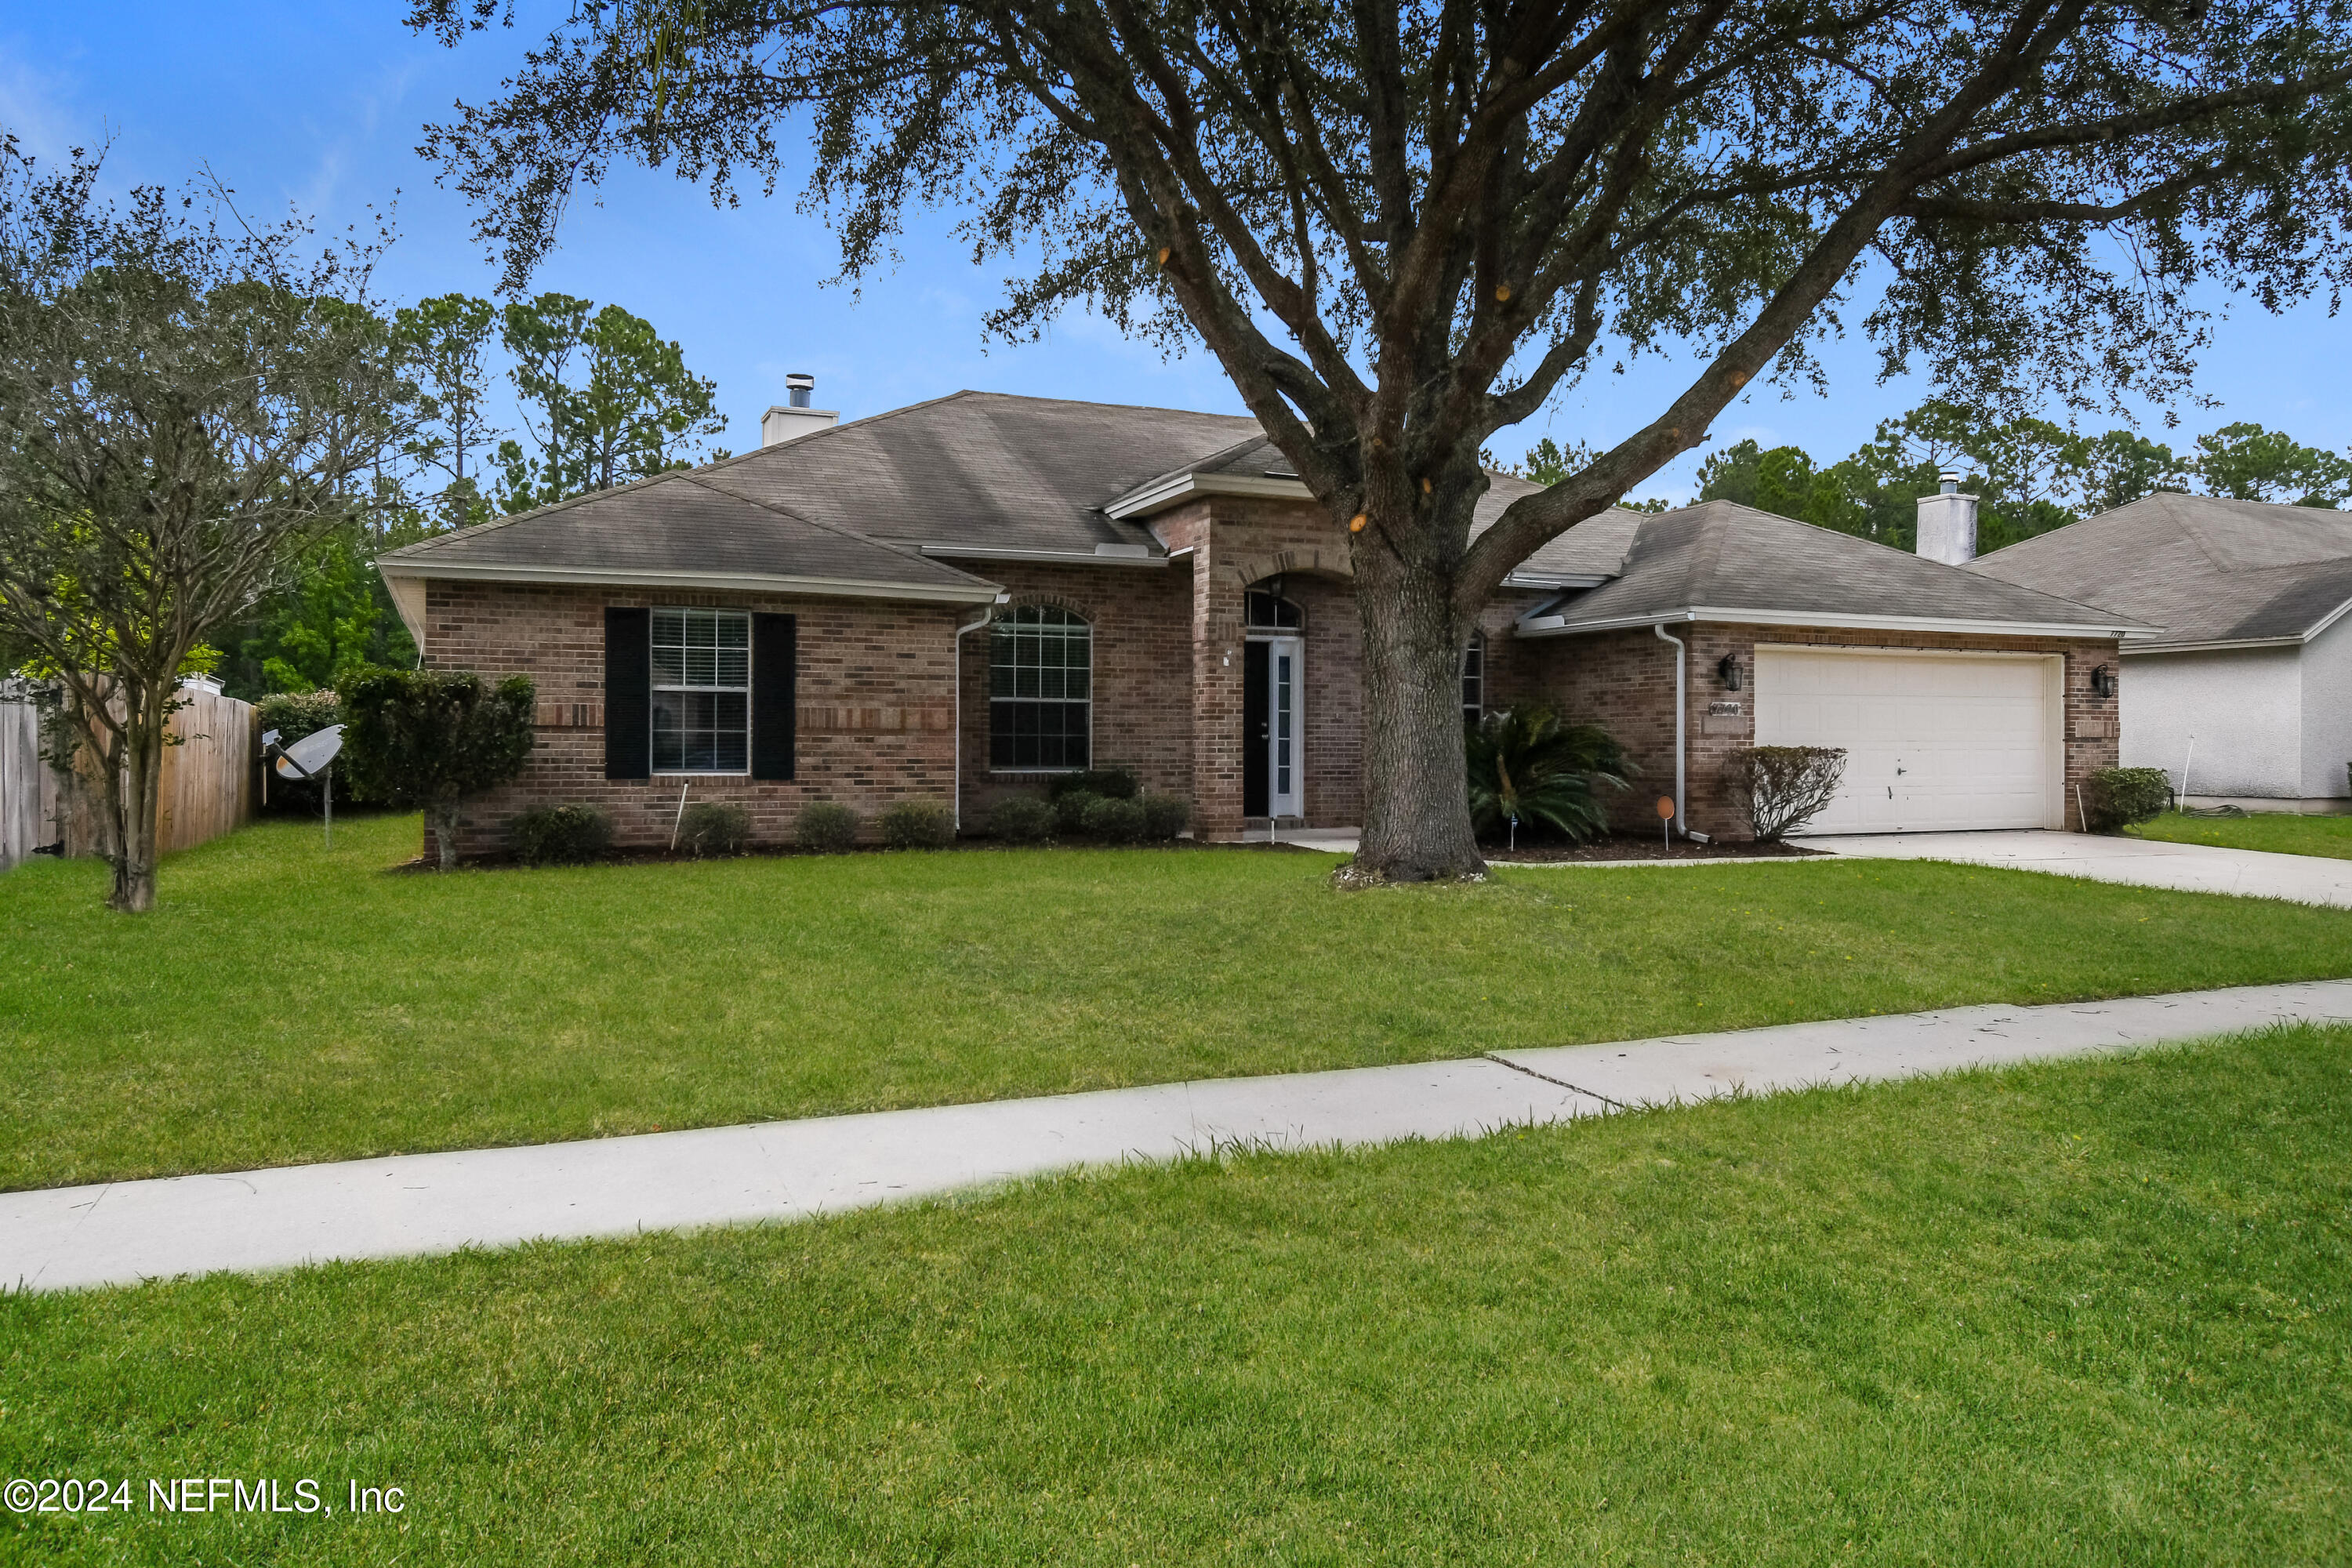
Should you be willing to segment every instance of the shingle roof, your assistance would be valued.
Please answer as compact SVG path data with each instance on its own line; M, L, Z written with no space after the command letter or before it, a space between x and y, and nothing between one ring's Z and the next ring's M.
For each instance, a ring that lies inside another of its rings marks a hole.
M1998 551L1973 563L1973 570L1990 577L2112 607L2160 626L2161 636L2134 646L2138 650L2213 643L2303 640L2352 605L2352 515L2329 510L2168 493L2155 495Z
M2144 628L2133 618L1980 575L1849 535L1727 501L1714 500L1662 514L1594 520L1632 532L1620 577L1571 596L1530 623L1530 630L1568 633L1667 618L1696 608L1714 618L1738 618L1723 612L1762 613L1784 621L1801 617L1826 625L1874 626L1898 619L2117 632ZM1607 546L1611 532L1596 533L1591 546ZM1589 522L1562 537L1570 542Z
M1092 551L1097 544L1154 545L1141 524L1110 519L1099 509L1158 476L1264 444L1255 421L1245 417L966 391L758 450L699 471L713 485L880 539L916 543L951 542L982 550ZM1275 452L1262 468L1289 468Z
M1616 506L1579 523L1539 548L1513 571L1512 576L1524 582L1616 576L1645 513ZM1495 524L1507 508L1527 495L1539 493L1544 487L1517 476L1488 469L1489 488L1476 504L1471 529L1474 540Z
M712 483L707 474L676 472L435 538L384 554L380 563L391 575L543 575L551 579L751 578L908 591L921 596L986 602L994 586L941 562L731 493Z

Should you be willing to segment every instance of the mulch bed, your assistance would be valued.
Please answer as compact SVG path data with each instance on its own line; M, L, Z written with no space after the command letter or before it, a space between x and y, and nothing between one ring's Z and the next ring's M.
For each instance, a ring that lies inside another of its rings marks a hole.
M1633 834L1615 834L1585 845L1523 844L1513 851L1496 845L1482 845L1482 851L1495 863L1591 863L1666 859L1684 860L1807 858L1825 853L1782 842L1719 842L1705 844L1680 839L1668 846L1659 837Z

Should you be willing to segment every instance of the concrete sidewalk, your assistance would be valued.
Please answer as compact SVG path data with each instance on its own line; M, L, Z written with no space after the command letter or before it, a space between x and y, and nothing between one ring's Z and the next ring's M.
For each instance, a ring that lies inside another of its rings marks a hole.
M2352 909L2352 860L2054 831L2008 831L1840 836L1798 838L1795 843L1847 858L1931 859L2042 872L2137 886L2276 899Z
M2352 1021L2352 980L2044 1006L1995 1005L1591 1046L1526 1050L1447 1062L1208 1082L593 1141L0 1194L0 1284L48 1291L219 1270L268 1270L323 1260L388 1258L518 1243L800 1218L1079 1166L1165 1159L1234 1140L1291 1148L1472 1135L1513 1123L1554 1122L1633 1106L1917 1075L1966 1066L2115 1050L2294 1021Z

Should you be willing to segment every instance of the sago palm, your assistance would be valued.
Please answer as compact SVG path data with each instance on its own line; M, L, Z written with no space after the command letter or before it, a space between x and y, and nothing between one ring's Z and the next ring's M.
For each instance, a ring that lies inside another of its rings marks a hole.
M1578 843L1606 831L1607 813L1597 796L1599 789L1625 789L1628 777L1637 772L1613 737L1598 724L1565 724L1549 708L1529 704L1488 713L1469 728L1465 740L1469 805L1474 823L1482 835L1502 830L1514 849L1517 826L1523 822L1549 826Z

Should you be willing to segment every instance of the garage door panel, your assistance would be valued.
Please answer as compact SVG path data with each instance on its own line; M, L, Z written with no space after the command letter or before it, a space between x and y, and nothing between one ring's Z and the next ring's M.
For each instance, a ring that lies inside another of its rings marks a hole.
M1808 832L1919 831L2047 826L2054 765L2045 660L1759 650L1756 659L1757 743L1838 746L1849 753L1839 795Z

